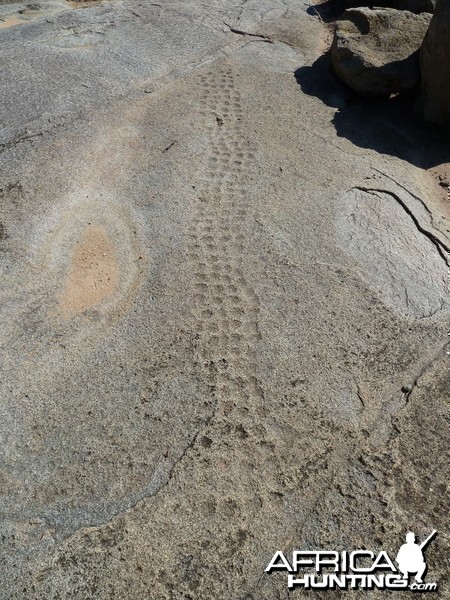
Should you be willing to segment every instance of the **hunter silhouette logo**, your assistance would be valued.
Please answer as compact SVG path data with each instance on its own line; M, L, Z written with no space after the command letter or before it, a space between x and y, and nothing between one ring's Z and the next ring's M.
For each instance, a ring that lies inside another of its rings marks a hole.
M397 555L396 561L405 579L409 580L409 574L413 574L416 573L415 580L419 585L423 583L423 577L427 570L427 566L423 556L423 551L429 543L433 540L437 533L435 529L433 532L427 537L425 541L420 544L415 543L415 534L412 532L408 532L406 536L406 543L402 545Z
M275 571L288 571L288 588L293 589L299 587L305 589L357 589L368 590L375 589L398 590L407 590L424 592L437 590L437 582L423 582L428 567L424 557L424 551L438 533L434 530L421 544L416 543L416 535L412 532L406 533L406 543L401 546L394 562L386 551L382 551L377 554L369 550L361 549L353 552L293 550L291 563L282 551L276 552L265 570L269 574ZM410 575L414 575L414 581L410 582Z

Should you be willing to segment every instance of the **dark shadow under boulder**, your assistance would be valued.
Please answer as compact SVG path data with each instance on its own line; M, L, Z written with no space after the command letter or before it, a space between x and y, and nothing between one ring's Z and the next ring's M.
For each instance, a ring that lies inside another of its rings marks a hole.
M422 87L422 94L424 117L428 121L443 125L450 125L450 0L438 0L435 13L432 19L421 50L421 59L420 63Z

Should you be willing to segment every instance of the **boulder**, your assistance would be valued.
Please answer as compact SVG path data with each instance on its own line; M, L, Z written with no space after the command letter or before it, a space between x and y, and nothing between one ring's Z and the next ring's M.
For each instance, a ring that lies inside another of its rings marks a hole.
M421 49L420 65L421 75L424 118L428 121L444 125L450 125L450 0L438 0L435 13L432 19Z
M381 7L392 8L398 10L406 10L418 14L424 12L433 13L436 5L436 0L376 0L376 2L372 2L369 0L344 0L343 4L345 8L368 7Z
M353 89L362 95L388 97L392 94L407 92L415 87L419 81L419 56L420 48L432 16L428 13L416 14L406 11L384 8L370 9L365 7L346 10L337 22L332 48L332 61L334 69L338 76Z

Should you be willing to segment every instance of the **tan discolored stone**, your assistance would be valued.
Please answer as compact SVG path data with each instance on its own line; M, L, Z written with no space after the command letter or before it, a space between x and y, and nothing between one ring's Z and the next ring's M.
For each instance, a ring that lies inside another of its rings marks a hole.
M4 20L5 21L0 21L0 29L4 29L17 25L23 24L24 20L15 17L11 17Z
M101 226L89 225L83 236L75 246L65 287L60 298L59 307L66 317L82 313L88 309L99 304L114 293L118 282L119 271L118 264L115 254L113 245L105 230Z

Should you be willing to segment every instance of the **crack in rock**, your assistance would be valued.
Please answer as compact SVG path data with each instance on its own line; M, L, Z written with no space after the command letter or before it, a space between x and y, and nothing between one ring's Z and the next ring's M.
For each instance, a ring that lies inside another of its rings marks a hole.
M355 189L369 193L376 193L387 194L395 200L405 211L411 218L417 229L432 242L447 265L449 265L448 256L450 252L450 247L437 238L435 235L421 226L417 218L404 201L394 192L380 188L372 188L361 186L355 186Z
M196 444L199 438L208 428L216 415L217 405L211 414L205 421L203 425L196 432L191 440L183 450L179 456L174 462L168 472L166 477L154 491L140 494L138 498L125 507L110 515L109 520L95 522L90 524L84 524L67 535L58 539L65 542L75 537L81 531L95 530L109 525L118 517L134 510L140 504L151 498L155 498L167 488L172 480L177 469L187 456L189 452Z
M260 38L260 39L269 43L274 43L274 39L272 36L268 36L261 34L248 32L238 28L233 27L227 23L225 21L224 24L228 27L231 32L236 34Z
M388 307L405 315L417 319L429 318L448 307L448 277L447 272L449 247L432 232L423 226L412 210L399 194L382 187L358 185L345 192L341 198L337 199L336 212L336 230L338 242L346 254L356 262L356 269L361 277L378 291L380 298Z

